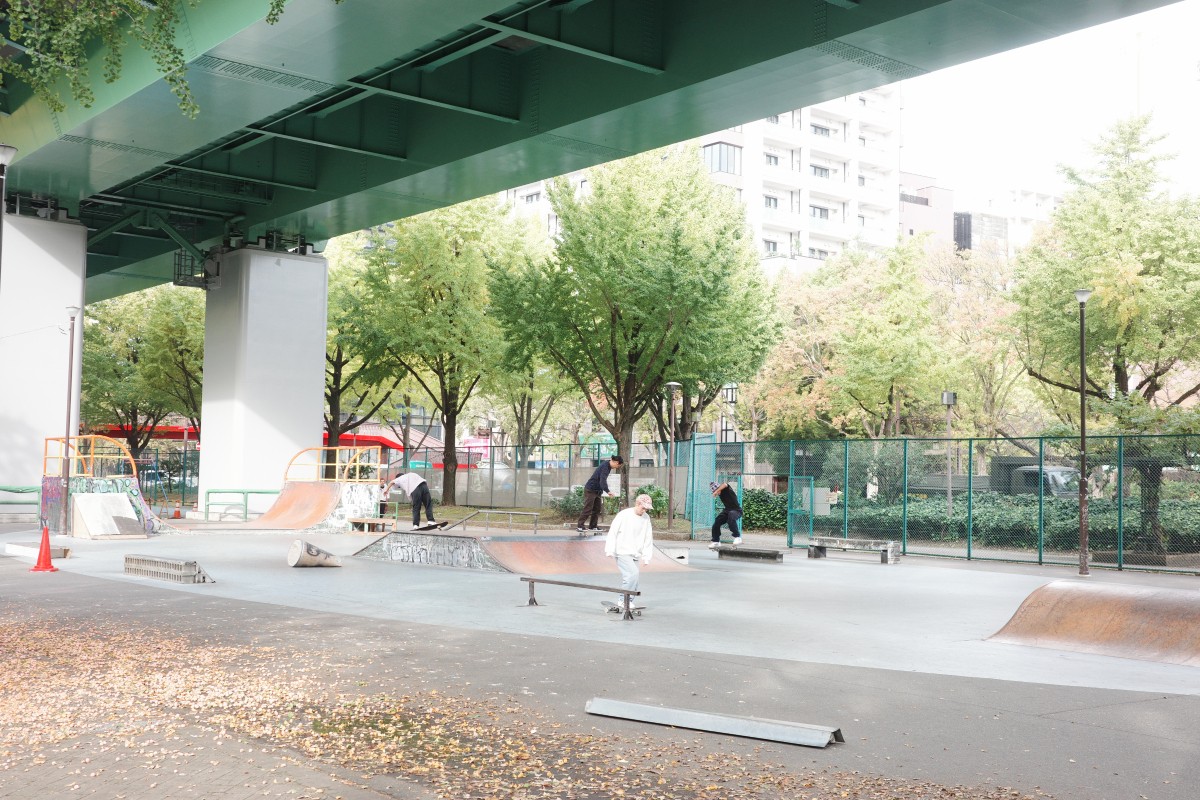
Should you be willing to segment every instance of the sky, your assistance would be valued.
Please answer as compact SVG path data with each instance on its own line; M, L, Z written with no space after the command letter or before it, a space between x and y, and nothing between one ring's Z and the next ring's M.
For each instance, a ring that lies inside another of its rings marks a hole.
M1083 168L1095 163L1090 145L1118 121L1140 113L1152 113L1151 132L1168 135L1160 148L1177 156L1163 167L1173 192L1200 193L1200 0L1187 1L902 82L901 170L934 177L938 185L954 190L957 207L984 199L999 189L1020 188L1061 193L1066 188L1057 168L1060 163Z

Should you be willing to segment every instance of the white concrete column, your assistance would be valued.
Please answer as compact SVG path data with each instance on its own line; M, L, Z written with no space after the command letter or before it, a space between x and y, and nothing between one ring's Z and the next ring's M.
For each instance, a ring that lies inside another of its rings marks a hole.
M324 258L247 247L224 256L219 287L207 290L204 375L200 461L200 504L209 489L281 489L286 467L297 451L322 445L327 301L327 264ZM251 511L264 511L274 498L251 498Z
M78 407L83 316L76 319L70 399L67 398L68 340L68 306L83 307L87 228L76 222L10 215L3 216L3 263L0 272L0 485L40 486L45 439L78 432ZM24 514L35 513L32 506L4 506L4 499L15 497L0 492L0 515L20 509ZM67 423L68 404L71 410L71 422Z

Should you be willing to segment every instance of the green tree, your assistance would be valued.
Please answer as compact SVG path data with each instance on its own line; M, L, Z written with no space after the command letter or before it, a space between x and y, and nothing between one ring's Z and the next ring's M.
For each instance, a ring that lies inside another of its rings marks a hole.
M383 331L388 349L430 398L440 416L445 433L442 497L445 504L454 504L458 458L455 442L459 418L484 376L498 365L505 350L501 331L494 317L488 313L488 261L504 265L523 256L525 244L522 230L493 199L485 198L395 222L395 227L369 231L366 237L371 246L364 256L364 313L372 315Z
M166 414L171 411L174 399L150 379L148 366L153 360L154 352L146 337L146 321L150 315L151 293L141 292L93 304L87 308L84 326L81 389L81 416L89 427L116 425L124 429L125 444L136 459L152 439L154 429Z
M1162 137L1150 136L1148 116L1121 122L1094 147L1100 164L1093 172L1065 171L1073 188L1053 217L1052 226L1020 257L1013 298L1017 304L1020 351L1029 374L1048 387L1079 394L1078 305L1072 291L1079 288L1093 288L1087 315L1088 394L1100 400L1137 395L1152 405L1177 406L1200 392L1200 382L1185 379L1200 355L1200 303L1195 302L1195 287L1200 279L1200 205L1191 197L1173 198L1164 190L1159 166L1165 157L1153 151Z
M186 78L186 65L182 49L176 45L182 0L17 0L7 0L4 11L8 27L6 37L16 54L0 56L0 78L5 85L12 79L21 81L54 112L62 112L66 107L57 87L65 79L71 97L87 108L94 102L89 55L99 46L103 46L102 79L109 84L120 78L125 50L129 41L149 52L184 113L193 117L200 111ZM262 0L267 22L272 24L280 18L287 0ZM194 7L201 0L187 0Z
M362 233L336 239L326 251L329 262L329 291L325 380L325 426L328 444L335 447L342 437L376 416L390 405L407 371L390 349L389 331L386 318L378 316L367 307L367 293L361 249L367 240ZM327 470L332 472L337 466L329 463Z
M1073 187L1054 216L1051 227L1020 257L1014 293L1020 352L1028 373L1042 385L1063 421L1078 426L1071 395L1087 394L1113 431L1144 431L1156 411L1176 412L1200 391L1194 370L1200 355L1200 303L1196 302L1195 287L1200 284L1200 204L1192 197L1172 197L1163 187L1160 166L1166 158L1156 151L1162 137L1151 135L1147 115L1120 122L1095 145L1098 164L1092 171L1063 170ZM1151 452L1126 452L1126 463L1137 470L1143 507L1138 547L1160 550L1165 540L1157 510L1162 468L1174 463ZM1078 305L1072 291L1080 287L1095 290L1087 305L1087 384L1079 385Z
M171 286L162 286L147 291L148 308L143 328L145 347L144 377L148 385L171 398L170 411L184 416L200 438L203 378L205 324L205 300L203 292Z
M939 397L942 369L937 327L931 312L931 294L920 273L925 257L920 240L907 240L879 254L855 249L825 263L814 275L783 279L784 314L791 324L752 388L754 405L778 426L807 435L820 434L823 425L844 435L864 434L873 439L910 433L928 405Z
M493 306L512 342L536 352L565 373L586 398L593 415L616 440L621 454L629 458L635 424L653 406L660 405L665 383L674 379L694 388L703 382L712 388L753 375L777 332L767 285L757 265L743 211L732 194L714 184L704 170L695 147L678 147L645 154L593 170L589 179L590 192L580 192L560 178L548 190L562 230L555 254L512 270L493 270ZM628 471L621 479L627 495Z

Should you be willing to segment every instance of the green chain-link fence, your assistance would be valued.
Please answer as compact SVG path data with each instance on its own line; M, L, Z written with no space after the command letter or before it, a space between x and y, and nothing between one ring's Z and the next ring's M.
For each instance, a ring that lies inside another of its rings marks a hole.
M1079 552L1079 443L1078 438L837 440L717 442L712 434L677 443L674 470L668 466L667 447L659 443L637 443L626 460L632 491L655 486L666 492L674 472L674 513L687 519L693 538L706 538L718 510L708 484L727 481L738 491L744 510L743 526L750 531L774 531L787 536L788 546L803 546L809 535L898 540L904 553L944 557L1074 564ZM1168 569L1200 573L1200 436L1097 436L1088 439L1089 551L1094 567ZM611 444L539 445L521 454L511 447L461 449L456 493L459 504L505 508L548 508L579 488L613 449ZM440 498L442 453L418 449L410 454L410 467L425 476Z

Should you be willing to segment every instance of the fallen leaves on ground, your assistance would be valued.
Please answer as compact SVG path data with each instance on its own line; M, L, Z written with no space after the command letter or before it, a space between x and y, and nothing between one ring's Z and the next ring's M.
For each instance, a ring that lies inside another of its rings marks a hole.
M1007 789L948 786L848 772L800 772L744 755L713 753L700 739L600 736L566 730L560 722L511 698L503 700L391 681L349 679L343 656L197 641L157 630L137 628L114 618L77 627L73 621L42 615L35 620L0 615L0 771L45 762L47 748L78 736L98 736L143 752L167 756L180 728L209 730L216 739L232 735L256 738L266 745L293 748L313 760L371 775L399 776L418 782L449 798L535 800L542 798L597 800L624 797L645 800L756 800L760 798L879 800L1026 800L1031 796Z

